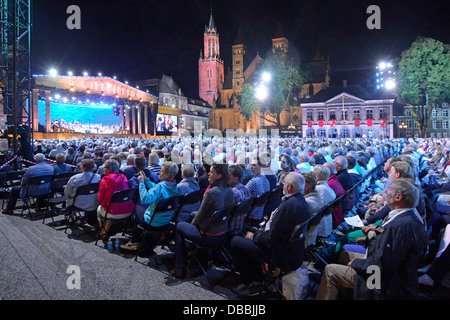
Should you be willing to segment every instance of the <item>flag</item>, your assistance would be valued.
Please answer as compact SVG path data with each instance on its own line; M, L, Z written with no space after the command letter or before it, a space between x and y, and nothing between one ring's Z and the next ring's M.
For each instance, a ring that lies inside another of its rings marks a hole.
M312 123L313 121L312 120L308 120L308 128L311 128L312 127Z
M319 120L319 127L323 127L324 123L324 120Z
M386 125L386 119L380 119L382 120L381 125L381 127L385 127Z
M332 129L335 125L335 121L337 120L333 119L332 118L330 126Z
M361 120L357 119L355 121L355 127L359 127L360 123L360 121Z
M367 125L370 127L372 127L372 120L374 119L367 119Z

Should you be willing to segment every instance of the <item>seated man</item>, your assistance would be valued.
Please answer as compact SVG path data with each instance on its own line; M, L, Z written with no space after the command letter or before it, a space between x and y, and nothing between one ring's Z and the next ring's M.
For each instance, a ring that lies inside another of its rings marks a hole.
M251 168L252 174L255 176L249 180L246 186L250 191L252 195L252 197L256 197L265 193L270 190L270 186L269 182L266 177L266 176L261 173L262 165L259 159L252 160ZM262 220L263 216L264 207L257 207L250 214L249 219L257 221Z
M428 236L425 230L424 220L419 216L415 209L420 192L418 188L411 183L403 179L398 179L392 182L386 193L387 204L392 210L388 216L379 227L368 232L368 246L366 255L348 252L346 257L341 256L340 264L329 264L325 268L316 298L318 300L333 300L337 298L340 288L354 288L354 299L383 299L387 300L398 299L407 300L419 298L419 290L417 270L419 263L428 242ZM368 277L375 272L379 272L378 281L372 286L368 286Z
M39 198L39 196L46 196L47 192L50 188L50 183L40 185L34 188L29 188L28 193L27 192L27 186L29 181L31 177L41 176L54 175L54 170L52 166L48 165L45 161L45 155L41 153L37 153L35 157L36 164L28 168L22 178L21 182L21 186L16 186L12 188L10 192L9 197L8 203L5 210L3 210L3 214L13 214L17 201L19 197L23 199L28 196L38 197L36 206L38 210L40 206L41 206L44 200L43 198Z
M98 194L79 196L76 200L75 198L76 192L78 187L94 183L98 183L100 180L100 176L93 173L95 165L94 160L90 159L83 159L81 163L81 173L77 174L70 178L64 191L66 198L66 211L65 216L67 221L70 222L74 221L72 213L75 208L85 211L85 216L89 225L97 226L97 218L96 213L99 205L98 198Z
M230 178L229 177L230 186L232 187L234 195L234 202L237 203L248 199L252 196L250 191L246 186L242 184L243 171L241 167L237 165L232 165L227 169L229 170Z
M200 188L199 185L195 179L195 173L194 166L188 164L183 166L181 175L182 179L178 185L179 195L185 195L201 189ZM193 204L189 204L182 207L179 213L178 217L178 221L185 221L189 222L193 219L191 213L199 210L200 206L200 201Z
M241 284L235 289L240 294L246 294L258 289L258 286L249 286L255 281L261 281L262 277L261 264L268 261L269 253L275 265L281 267L283 272L289 272L296 269L301 265L303 261L302 257L297 257L294 252L285 254L284 253L289 241L289 238L295 226L306 221L312 216L308 205L305 200L303 193L305 185L305 180L301 174L293 172L286 176L283 188L284 196L280 205L272 214L264 229L256 232L247 232L245 237L240 236L236 236L231 239L230 248L234 263L240 275L240 280Z

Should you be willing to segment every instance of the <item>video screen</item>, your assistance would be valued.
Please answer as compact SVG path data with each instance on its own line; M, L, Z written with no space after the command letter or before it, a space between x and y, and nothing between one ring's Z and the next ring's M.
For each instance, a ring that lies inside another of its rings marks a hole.
M53 130L59 128L72 131L78 133L89 133L112 134L120 129L120 118L113 113L113 106L108 104L90 103L76 104L51 102L51 125ZM45 126L46 120L45 101L39 101L39 123Z
M159 114L158 112L156 119L156 130L157 134L165 134L176 133L178 130L178 117L175 115Z

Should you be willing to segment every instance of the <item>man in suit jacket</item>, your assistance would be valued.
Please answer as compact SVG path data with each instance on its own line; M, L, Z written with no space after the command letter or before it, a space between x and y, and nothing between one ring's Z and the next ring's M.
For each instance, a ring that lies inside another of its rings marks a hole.
M15 208L18 197L24 198L27 194L27 186L29 181L32 177L41 176L54 175L54 170L52 166L48 165L45 161L45 155L41 153L37 153L35 157L36 165L29 167L23 176L21 182L21 186L12 187L9 197L8 203L6 209L2 211L5 214L12 214ZM27 195L36 197L41 196L45 196L50 188L50 183L46 183L29 189ZM38 198L37 208L42 203L42 199Z
M417 271L419 263L428 243L428 236L425 230L425 225L422 218L415 209L420 192L416 186L404 179L398 179L394 181L386 192L386 198L387 204L392 210L380 226L367 230L368 244L366 255L357 253L343 252L340 259L341 264L330 264L326 266L316 298L320 300L331 300L336 299L340 288L354 288L354 299L381 299L390 300L399 299L404 300L419 299L419 288Z
M261 264L268 261L269 252L271 255L271 259L274 265L281 268L283 272L289 272L300 267L303 261L303 257L299 256L296 252L290 252L285 250L288 246L290 236L295 226L306 221L312 216L303 194L305 183L304 177L300 174L295 172L291 172L286 176L283 187L284 196L280 205L272 214L264 229L259 231L246 233L245 237L240 236L236 236L231 239L231 254L236 267L240 274L241 284L234 290L241 295L246 295L258 290L258 287L252 286L252 282L261 280Z
M351 189L354 185L354 181L347 169L348 165L348 161L346 157L342 156L338 156L334 159L334 163L337 171L336 175L339 181L346 192ZM342 207L344 212L351 210L354 204L354 195L348 195L343 199Z

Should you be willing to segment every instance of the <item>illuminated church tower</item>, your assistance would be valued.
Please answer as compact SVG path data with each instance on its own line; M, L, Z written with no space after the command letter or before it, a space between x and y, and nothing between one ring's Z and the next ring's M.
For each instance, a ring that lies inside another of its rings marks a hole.
M210 104L212 106L214 106L224 82L224 67L223 60L220 59L219 36L213 20L212 12L211 14L209 24L209 25L205 27L204 38L204 51L200 53L199 66L199 97Z

